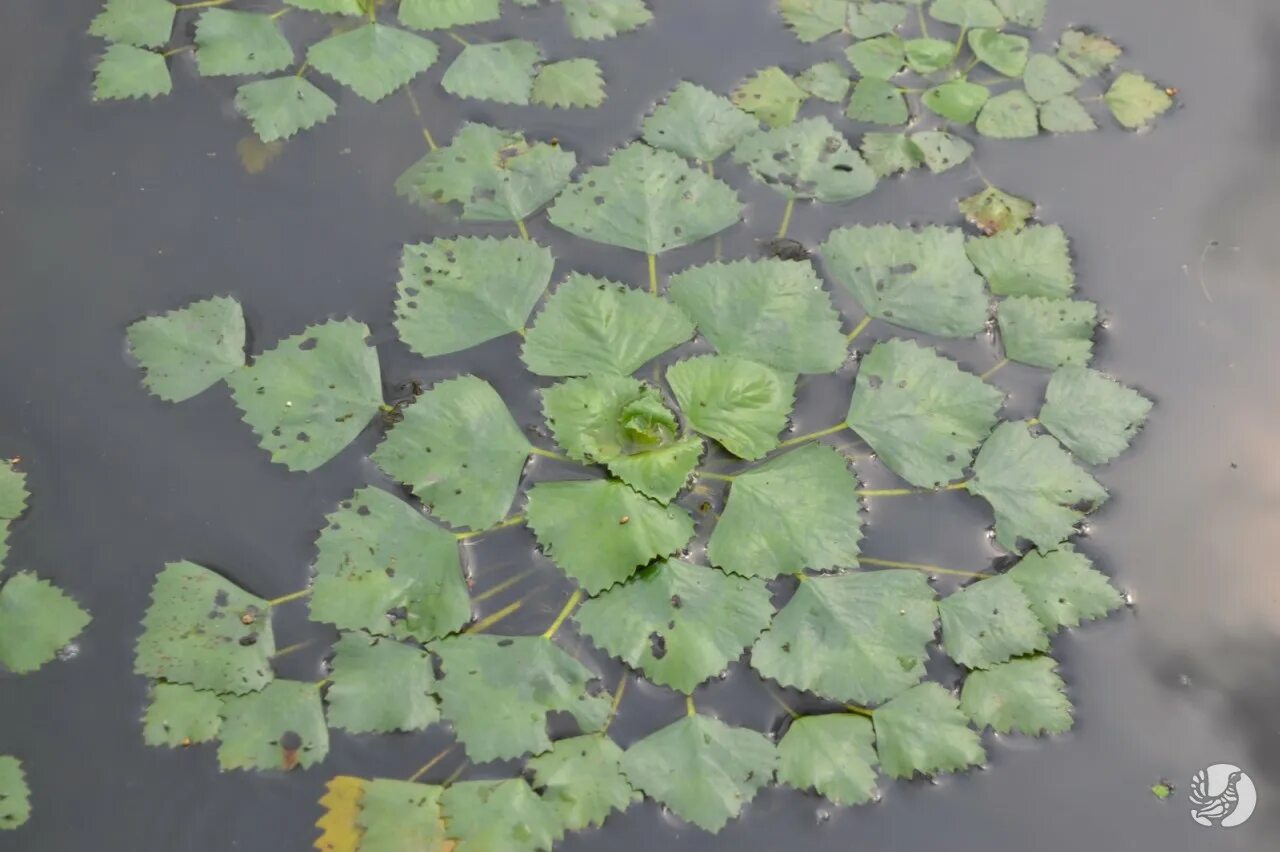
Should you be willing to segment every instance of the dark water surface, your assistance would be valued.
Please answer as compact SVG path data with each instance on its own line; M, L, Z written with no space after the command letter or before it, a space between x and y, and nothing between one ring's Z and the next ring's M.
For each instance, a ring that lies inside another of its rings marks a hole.
M335 773L405 777L449 740L439 728L408 737L334 735L329 760L308 772L218 774L213 746L174 751L144 747L139 726L147 685L131 672L132 648L154 575L165 561L188 557L269 598L304 586L321 517L360 484L385 481L367 458L382 429L374 425L340 457L307 476L270 464L221 387L175 407L145 394L123 348L124 327L137 318L219 292L244 302L255 351L328 316L354 315L375 329L389 395L405 382L473 372L493 383L525 425L535 423L536 388L519 367L514 336L459 355L423 362L394 340L390 312L400 245L442 234L512 232L427 217L393 197L391 182L423 149L404 94L372 106L324 81L341 103L337 118L291 142L263 174L246 175L234 150L249 128L232 111L233 82L196 79L189 56L173 63L176 94L149 104L91 104L88 85L98 42L82 35L97 3L5 3L0 18L0 454L24 456L33 506L12 531L10 561L56 581L94 612L74 658L23 677L0 675L0 749L25 761L35 812L24 829L0 835L0 849L201 852L308 849L324 782ZM1184 107L1160 120L1154 133L980 143L975 162L994 184L1041 202L1041 219L1061 224L1073 239L1082 296L1099 301L1108 319L1094 363L1155 398L1159 406L1135 449L1099 474L1113 495L1080 545L1135 598L1135 607L1054 641L1079 719L1071 734L1047 740L988 736L988 768L937 782L885 783L880 804L843 810L789 789L766 789L740 819L714 838L639 804L598 831L569 836L563 849L888 850L1275 850L1280 821L1280 533L1280 397L1274 377L1280 358L1280 7L1271 0L1051 0L1050 36L1070 22L1098 27L1127 45L1126 64L1181 89ZM653 0L654 26L604 44L569 41L557 7L515 14L477 32L542 38L552 57L597 56L610 84L605 108L571 113L455 101L438 89L444 60L413 85L438 140L469 118L558 137L590 164L636 133L640 113L684 77L724 92L747 73L775 61L794 71L837 53L836 45L801 46L783 29L768 0ZM879 556L981 570L992 558L986 505L959 493L874 504L864 551ZM791 234L812 244L837 224L954 222L954 200L981 187L975 170L892 181L851 206L799 206ZM533 593L503 632L540 632L566 597L566 587L523 529L509 529L469 548L477 590L534 566L524 583L485 602L491 610ZM1234 830L1206 830L1191 823L1183 797L1194 770L1216 761L1243 765L1260 790L1255 818ZM742 664L695 695L700 709L760 730L779 729L785 716ZM645 258L568 238L536 217L529 226L567 268L642 282ZM784 200L728 164L719 169L749 203L748 222L725 235L726 257L748 256L777 227ZM632 683L612 732L625 746L677 717L684 706L671 691ZM280 646L315 637L313 646L280 661L282 676L317 679L331 634L296 604L276 615ZM851 370L805 386L800 430L838 421L848 398ZM1046 374L1008 366L994 380L1010 391L1009 417L1034 413ZM978 373L997 360L988 340L942 347ZM664 273L710 258L711 241L660 258ZM1163 776L1179 787L1167 803L1148 791ZM559 637L575 652L593 653L568 625ZM563 475L551 462L537 461L531 476ZM873 465L863 471L872 486L891 478ZM873 323L862 346L891 330ZM457 766L447 760L428 779L440 780ZM510 772L489 765L463 777Z

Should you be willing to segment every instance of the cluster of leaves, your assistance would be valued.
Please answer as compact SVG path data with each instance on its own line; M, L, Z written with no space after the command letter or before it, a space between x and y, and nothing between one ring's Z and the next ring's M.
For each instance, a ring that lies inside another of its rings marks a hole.
M110 42L95 68L94 98L105 100L158 97L173 90L167 59L194 48L196 69L201 76L268 77L240 84L234 101L264 144L281 140L328 120L338 109L332 97L305 76L312 68L370 101L379 102L437 63L439 45L415 31L440 32L499 19L503 0L327 0L285 0L286 6L273 13L225 8L232 0L212 0L176 5L168 0L108 0L90 26L90 33ZM450 31L446 34L463 46L441 79L444 90L459 97L561 108L598 107L606 96L599 63L585 57L546 62L539 45L521 38L474 45ZM559 0L573 37L590 40L610 38L646 25L653 17L643 0ZM281 16L293 9L330 16L332 34L308 46L302 58L283 30ZM179 11L200 9L192 44L170 46ZM400 27L379 22L381 7L396 5ZM518 6L537 6L537 0L514 0Z

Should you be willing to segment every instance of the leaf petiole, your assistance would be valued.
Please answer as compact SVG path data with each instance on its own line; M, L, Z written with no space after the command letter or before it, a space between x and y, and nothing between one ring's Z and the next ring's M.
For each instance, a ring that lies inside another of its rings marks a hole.
M531 240L528 230L522 218L515 221L519 234L523 240L527 241Z
M1008 364L1010 360L1007 358L1003 358L985 372L978 377L985 381L985 380Z
M795 197L789 197L786 203L781 223L776 237L780 239L785 237L789 228L795 204Z
M625 670L620 678L619 684L614 694L609 714L599 732L602 736L606 733L616 716L628 681L628 677Z
M408 777L407 781L412 783L417 781L455 749L457 745L456 743L449 746L432 758L410 776Z
M938 573L975 578L984 578L992 575L988 573L967 571L945 568L939 566L928 564L881 559L863 556L858 556L859 563L877 567L910 569L924 571L930 573Z
M553 638L556 633L573 610L580 602L583 596L582 589L576 589L553 622L542 635L542 637L549 640Z
M648 254L647 256L649 287L649 291L651 295L658 296L658 285L656 269L656 256L653 254Z
M872 319L870 315L865 315L858 323L851 332L846 335L846 344L852 343L870 323Z
M696 708L691 694L686 695L686 712L687 716L692 716L696 715Z
M463 632L468 634L481 633L518 611L523 605L525 599L523 598L514 602L467 627Z
M873 718L873 710L854 704L845 704L844 708L849 712L869 718Z
M782 449L790 447L822 437L840 432L848 428L844 422L830 427L792 438L786 441L780 443L776 449Z
M419 123L421 131L430 151L438 150L438 146L425 124L420 106L410 86L406 85L405 90L408 96L412 110Z
M267 601L268 605L273 607L299 599L309 596L312 592L312 588L308 587Z
M490 527L479 530L472 530L465 532L454 534L458 540L465 540L494 531L500 530L505 528L523 523L525 519L524 514L516 514Z

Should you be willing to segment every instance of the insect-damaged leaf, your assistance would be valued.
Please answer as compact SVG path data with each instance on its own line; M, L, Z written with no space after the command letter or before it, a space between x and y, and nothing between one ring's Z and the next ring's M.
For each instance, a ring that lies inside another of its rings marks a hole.
M243 75L276 72L284 69L294 62L294 50L272 15L214 8L203 12L196 25L195 37L197 69L202 76Z
M411 850L439 850L445 852L452 846L447 841L440 800L444 787L389 779L373 779L364 782L355 823L359 831L358 852L407 852Z
M650 22L653 16L643 0L560 0L570 32L576 39L601 40L615 37L619 34L632 31Z
M452 724L471 761L479 762L520 757L526 753L539 754L552 746L547 734L547 714L560 712L572 714L584 734L596 731L603 725L611 707L608 694L594 695L589 685L598 675L547 639L539 636L504 637L480 634L467 634L447 638L432 646L441 662L444 677L436 683L444 717Z
M669 302L615 282L572 272L550 296L526 335L521 357L531 372L545 376L568 376L598 374L629 375L657 356L693 337L694 327L682 312Z
M527 519L545 553L590 594L595 594L631 576L639 566L679 550L693 537L693 522L687 511L675 505L664 506L639 494L621 482L600 480L540 482L528 492Z
M925 131L913 134L909 138L909 143L914 146L920 160L935 174L944 172L968 160L973 151L973 147L969 142L962 138L943 131Z
M693 429L718 441L733 454L748 460L760 458L778 445L778 433L785 428L795 397L795 376L746 359L730 356L702 355L675 363L667 368L667 380L686 418Z
M30 793L21 764L15 757L0 754L0 830L13 830L26 823L30 816L31 808L29 799Z
M669 150L682 156L700 161L710 162L730 150L747 134L757 129L757 121L725 98L691 82L681 82L645 121L643 127L644 141L654 147Z
M982 280L975 272L965 253L963 234L958 230L932 226L914 231L887 225L855 226L831 231L821 250L833 276L853 294L867 314L904 327L948 337L974 336L984 329L988 318L988 299Z
M984 105L975 125L978 132L987 137L1004 139L1027 138L1037 135L1039 131L1037 105L1024 91L1014 90L994 96Z
M583 634L604 650L643 672L649 680L688 694L700 683L720 673L755 640L773 615L770 593L762 581L729 576L716 569L675 560L665 560L642 570L635 578L588 601L573 615Z
M1074 30L1066 30L1061 37L1058 58L1079 75L1085 77L1096 76L1111 66L1122 54L1121 48L1111 41L1101 35Z
M350 88L363 98L372 102L381 100L433 65L438 55L438 47L429 40L404 30L374 22L352 30L331 36L312 45L307 52L307 61L318 70Z
M1127 129L1138 130L1146 126L1155 118L1170 109L1173 104L1172 98L1164 89L1159 87L1143 76L1129 71L1119 75L1105 94L1104 100L1119 123Z
M794 721L778 745L779 762L778 781L801 791L812 789L838 805L862 804L874 798L877 758L874 746L875 738L871 720L847 713L804 717Z
M1080 81L1058 60L1047 54L1036 53L1030 56L1022 76L1027 94L1038 103L1043 103L1060 96L1071 94L1079 87Z
M295 75L251 82L239 87L235 99L235 108L250 120L256 134L264 142L288 139L300 131L308 129L327 120L336 112L336 103L325 93L308 81Z
M980 192L961 200L957 205L969 222L986 234L991 235L1007 231L1017 231L1023 228L1028 220L1033 216L1036 208L1034 202L1006 193L992 185Z
M875 124L892 126L906 124L911 117L904 93L895 85L886 81L868 77L864 77L855 83L846 113L847 117Z
M601 825L614 810L625 811L631 803L642 798L628 783L621 773L621 762L624 753L610 738L601 734L574 737L557 741L550 751L529 760L528 765L534 776L534 782L541 791L541 798L555 810L564 829L574 831Z
M550 282L554 261L548 248L517 238L492 238L460 237L404 246L397 292L395 325L403 341L416 353L427 358L464 350L523 328L533 308Z
M977 59L999 73L1009 77L1020 77L1026 68L1030 50L1030 41L1022 36L1003 33L992 29L973 29L968 32L968 44Z
M1089 559L1067 545L1046 553L1029 552L1006 575L1019 584L1028 598L1032 608L1047 631L1054 633L1061 627L1074 627L1085 621L1102 618L1123 604L1123 598L1103 574L1093 567Z
M1105 501L1108 494L1090 475L1078 467L1054 439L1046 436L1033 437L1023 423L1007 422L997 427L980 451L974 465L974 474L965 487L972 493L984 497L995 512L997 541L1008 550L1017 551L1019 539L1026 539L1044 554L1073 534L1075 524Z
M770 577L809 569L817 571L856 566L861 534L861 521L856 478L848 467L848 460L833 448L818 443L797 448L735 476L722 516L706 546L710 562L738 575Z
M277 680L268 684L259 692L225 698L218 758L220 770L291 770L297 767L305 769L322 762L328 753L329 739L319 690L313 683Z
M873 718L881 767L892 778L908 778L917 772L927 775L958 771L984 762L986 754L977 733L969 727L956 699L937 683L929 682L914 686L876 710Z
M860 147L863 157L877 177L884 178L898 172L904 172L918 167L922 162L922 152L903 132L868 132L863 134Z
M942 645L951 658L968 668L985 669L1014 657L1048 649L1048 637L1019 584L1009 577L1001 575L981 580L942 599L938 605L942 629Z
M984 86L963 80L953 80L929 89L922 94L922 103L930 110L946 119L962 124L970 124L990 98L990 91Z
M758 72L739 86L731 95L732 102L773 129L793 123L801 105L808 97L808 93L778 66L771 66Z
M233 297L213 297L161 315L142 319L129 326L127 336L131 351L144 371L143 382L152 393L166 401L179 402L197 395L244 364L245 324L241 306Z
M501 13L501 0L401 0L398 11L399 20L403 25L420 30L444 29L497 20Z
M592 167L558 197L548 213L551 223L577 236L594 241L656 255L695 242L721 231L740 220L742 204L730 186L697 170L675 154L635 143L615 152L606 165Z
M1001 27L1005 22L1004 16L996 5L989 0L934 0L929 10L930 16L940 21L967 29L988 27L993 28Z
M928 645L934 640L936 612L934 593L923 576L908 570L888 570L806 578L752 650L752 666L766 678L834 700L877 704L917 684L925 674Z
M365 342L370 332L365 324L346 318L308 327L303 332L280 341L275 348L259 355L251 366L234 371L225 378L245 421L258 436L260 445L271 454L272 461L285 465L291 471L311 471L333 458L362 431L381 406L381 380L377 350Z
M422 730L439 718L439 711L431 694L435 683L431 660L426 653L413 646L385 639L381 640L356 633L344 633L336 644L325 700L328 705L328 718L330 726L356 733Z
M826 202L846 201L866 195L876 187L876 176L860 155L825 117L815 117L784 127L747 136L734 149L733 160L747 167L756 179L770 186L788 198L813 199Z
M536 65L542 58L541 49L534 43L520 38L500 42L467 45L444 73L441 84L446 91L460 97L523 105L528 104L531 96Z
M1069 298L1074 288L1075 278L1067 237L1060 227L1034 225L1017 232L1004 232L991 237L971 238L965 243L968 257L987 281L993 293L1003 296L1033 296L1057 299Z
M467 123L458 131L448 146L428 153L397 178L395 188L398 194L425 208L436 202L461 202L463 221L519 221L537 212L566 186L577 160L574 154L555 145L539 142L529 143L522 133L503 130L483 124Z
M466 781L449 785L440 796L447 829L446 836L453 843L451 852L548 852L564 833L564 827L555 808L532 790L523 778L491 781Z
M777 761L776 749L770 741L756 731L727 725L719 720L701 715L688 715L637 742L624 753L622 770L632 785L668 808L681 818L710 832L717 832L740 813L762 787L770 783Z
M465 376L436 384L403 412L403 417L371 457L389 475L410 486L432 513L453 525L482 529L496 523L507 516L531 447L499 396L487 382L473 376Z
M169 41L177 8L167 0L107 0L102 10L92 21L89 28L89 34L114 42L141 47L160 47Z
M1057 661L1045 656L1034 656L1029 658L1015 659L984 671L972 672L966 677L961 697L961 709L980 728L991 727L998 733L1016 732L1032 736L1068 731L1072 725L1071 705L1065 694L1065 685L1056 671Z
M853 12L853 4L847 0L779 0L779 10L786 24L802 42L813 42L834 33L847 30L849 17Z
M34 671L55 658L60 650L73 640L90 622L90 615L56 586L29 572L20 572L10 577L0 589L0 666L14 673L24 673Z
M682 271L671 278L668 290L673 300L694 322L721 354L743 357L788 373L823 373L836 371L848 356L839 318L810 263L769 258L756 261L744 260L712 263Z
M593 59L579 58L544 64L540 67L532 85L531 98L533 103L554 108L594 108L602 104L606 97L604 82L599 64Z
M1005 354L1010 360L1040 367L1053 368L1069 365L1085 366L1092 357L1092 339L1097 320L1097 306L1092 302L1082 300L1050 299L1037 297L1015 296L1002 300L997 307L997 321Z
M112 44L107 49L96 67L94 83L94 98L100 100L143 98L152 98L169 93L173 87L165 58L158 53L125 44Z
M1152 409L1152 402L1139 393L1116 382L1096 371L1081 367L1065 366L1054 372L1046 390L1045 401L1039 416L1041 423L1070 451L1090 464L1103 464L1114 458L1126 449Z
M211 741L217 738L222 722L223 698L215 692L198 690L186 684L154 683L151 689L150 703L144 717L143 738L146 745L176 747Z
M244 693L263 689L274 677L270 664L275 648L269 603L247 592L212 571L187 561L168 563L156 578L150 605L142 621L143 631L136 648L135 673L218 693Z

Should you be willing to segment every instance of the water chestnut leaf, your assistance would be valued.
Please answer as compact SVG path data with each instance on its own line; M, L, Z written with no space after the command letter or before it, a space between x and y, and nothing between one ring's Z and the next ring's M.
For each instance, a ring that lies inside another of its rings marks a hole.
M202 76L243 75L277 72L284 69L294 62L293 48L271 15L241 11L213 8L203 12L196 24L195 37L197 69Z
M920 37L904 41L904 53L906 61L912 70L921 75L931 74L949 66L956 58L955 44L949 40L925 37Z
M440 848L451 848L453 852L548 852L564 833L564 827L554 806L535 793L523 778L492 781L466 781L455 783L444 789L441 798L448 841Z
M681 82L643 123L643 138L650 146L671 151L684 157L710 163L733 148L741 138L757 129L758 122L728 99L690 82Z
M144 318L130 325L126 333L131 351L144 371L143 382L151 393L167 401L178 402L196 396L245 364L245 323L241 305L232 297L215 297L193 303L162 315Z
M967 161L974 151L973 146L965 139L943 131L923 131L911 135L910 142L917 151L919 157L932 173L936 174L944 172Z
M143 737L145 744L153 746L181 747L216 740L222 724L223 700L217 693L198 690L186 684L156 683L151 686L150 702L144 718Z
M843 66L835 61L819 62L811 66L795 78L797 84L812 96L833 103L840 103L847 95L851 82Z
M892 778L909 778L917 772L926 775L960 771L985 761L986 754L977 733L969 727L956 699L937 683L927 682L911 688L876 710L873 718L881 767Z
M525 105L530 102L536 65L542 60L542 52L537 44L523 39L513 39L494 43L466 45L445 73L440 83L446 91L460 97L494 101L500 103Z
M598 734L573 737L555 742L550 751L528 760L528 767L533 773L534 782L541 791L541 798L555 810L560 822L566 830L577 831L601 825L613 811L623 811L643 797L631 788L621 772L622 750L607 736Z
M1069 133L1090 132L1097 129L1097 124L1079 100L1068 94L1051 99L1039 106L1039 118L1041 126L1047 131L1053 133Z
M0 830L10 830L17 829L28 821L31 812L30 793L21 764L16 758L8 755L0 755Z
M857 42L845 50L847 58L861 77L887 80L902 71L906 61L903 41L898 35L886 35Z
M1068 299L1074 290L1075 278L1067 236L1060 227L1034 225L1017 232L1006 232L988 237L970 238L966 243L966 253L995 294L1002 296L1033 296L1055 299Z
M978 581L942 599L938 605L942 630L942 644L948 655L958 663L972 669L986 669L1017 656L1048 649L1048 636L1019 584L1008 576L998 576Z
M784 429L794 401L795 376L748 360L731 356L703 355L680 361L667 368L667 380L691 428L714 439L736 456L750 460L761 458L778 445L778 433Z
M848 26L850 34L860 40L891 33L906 21L906 9L897 2L869 2L858 0L848 3Z
M1045 401L1039 416L1041 423L1070 451L1090 464L1103 464L1116 457L1127 448L1151 411L1153 403L1136 391L1122 385L1095 370L1074 366L1064 366L1055 371L1046 390Z
M1147 126L1152 120L1172 107L1173 103L1172 97L1163 89L1141 75L1126 71L1118 76L1104 96L1105 102L1119 123L1127 129L1138 130Z
M152 98L169 93L173 86L165 59L160 54L126 44L111 44L102 56L96 68L94 82L94 99L100 100Z
M102 10L91 22L88 33L112 42L139 47L161 47L169 42L177 7L167 0L107 0Z
M340 775L332 778L326 783L324 795L317 802L323 813L314 825L322 831L313 846L321 852L359 852L363 831L358 822L360 815L365 786L371 782L361 778Z
M55 658L59 651L79 635L91 620L90 615L56 586L30 572L20 572L11 576L0 589L0 667L17 674L35 671Z
M501 0L401 0L398 11L399 21L405 26L419 30L445 29L498 20L501 13Z
M286 4L300 9L328 14L335 14L348 16L361 17L365 16L366 12L363 6L362 0L285 0ZM434 0L437 4L441 0Z
M1015 296L1004 300L997 306L997 319L1005 355L1011 360L1040 367L1055 368L1067 365L1085 366L1092 357L1092 335L1097 322L1097 305L1088 301Z
M439 711L432 696L435 680L429 655L414 646L370 637L357 633L345 633L337 641L325 699L328 705L328 718L330 726L354 733L384 733L424 729L439 718Z
M1017 231L1023 228L1028 220L1034 215L1036 207L1034 202L1009 194L993 186L989 186L980 192L961 200L957 205L968 221L984 233L991 235L1007 231Z
M622 33L633 31L650 22L654 16L642 0L560 0L570 32L576 39L599 40L613 38Z
M1097 34L1074 30L1067 30L1062 35L1057 57L1081 77L1094 77L1106 70L1118 60L1122 53L1121 48L1107 38Z
M1065 694L1065 684L1056 672L1057 662L1045 655L1011 660L984 671L973 672L966 677L961 697L961 709L981 729L989 726L999 733L1015 732L1032 736L1066 732L1073 724L1071 705Z
M268 684L259 692L225 698L218 758L220 771L243 770L271 770L288 771L298 767L306 769L323 761L329 751L329 738L319 691L313 683L277 680Z
M1074 627L1085 621L1103 618L1123 605L1123 598L1106 576L1093 567L1089 559L1066 544L1046 553L1028 552L1006 575L1023 589L1033 610L1047 631L1053 633L1062 627Z
M7 521L16 519L24 513L30 495L26 487L26 474L15 467L15 461L8 459L0 459L0 520ZM4 552L0 552L1 558Z
M1008 77L1021 77L1027 65L1030 48L1030 41L1022 36L1007 34L991 29L973 29L968 32L968 43L976 58L995 71Z
M756 179L770 186L786 197L831 202L847 201L866 195L876 187L876 176L859 154L825 117L814 117L783 127L750 135L739 142L733 153L734 161L747 167Z
M801 42L810 43L835 33L847 30L849 19L854 13L853 4L847 0L779 0L779 11L786 24Z
M377 102L406 84L417 75L433 65L438 55L438 47L429 40L404 30L374 22L355 29L334 35L314 44L308 49L307 61L318 70L350 88L368 101Z
M962 125L972 123L991 96L987 87L964 80L953 80L926 90L920 98L924 106L944 118Z
M390 779L372 779L364 782L356 819L359 852L405 852L409 850L444 850L449 848L440 804L444 787Z
M324 122L336 112L336 103L325 93L308 81L295 75L251 82L238 87L235 99L236 109L250 120L257 135L264 143L287 139L302 131Z
M1039 132L1037 105L1024 91L1016 90L996 95L986 102L976 122L975 127L979 133L987 137L1005 139L1035 137Z
M606 98L604 83L599 64L593 59L580 58L549 63L542 65L533 81L530 98L533 103L554 108L592 108L600 106Z
M881 125L897 125L906 124L911 117L903 92L895 85L887 81L869 77L864 77L855 83L852 94L846 113L846 117Z
M844 806L864 803L874 799L877 757L874 745L875 737L871 720L848 713L801 717L793 722L778 745L778 781L801 791L812 789L836 804Z
M982 28L999 28L1005 23L1005 19L999 8L990 0L934 0L929 10L930 16L939 21L967 29Z
M1060 96L1072 94L1080 85L1080 81L1057 59L1047 54L1035 53L1030 56L1023 72L1023 82L1028 95L1038 103L1044 103Z
M1043 25L1047 10L1047 0L994 0L995 4L1008 22L1020 26L1035 29L1039 28Z
M739 86L731 95L732 102L764 123L771 128L781 127L792 123L796 118L799 108L808 98L808 93L778 66L771 66L758 72Z
M861 142L861 154L878 178L884 178L898 172L904 172L918 167L922 161L922 151L904 132L868 132L863 134Z

